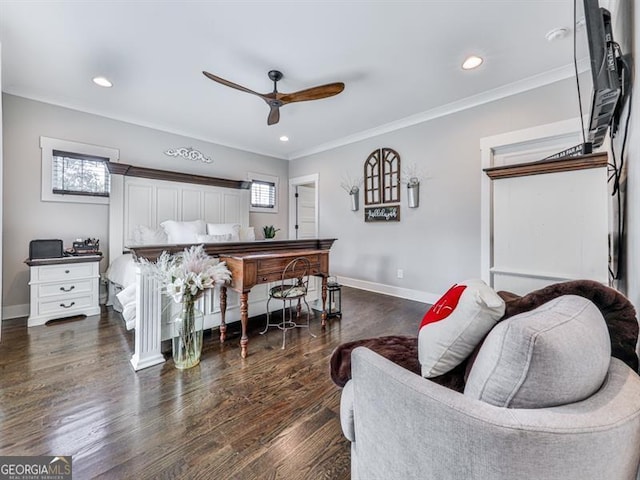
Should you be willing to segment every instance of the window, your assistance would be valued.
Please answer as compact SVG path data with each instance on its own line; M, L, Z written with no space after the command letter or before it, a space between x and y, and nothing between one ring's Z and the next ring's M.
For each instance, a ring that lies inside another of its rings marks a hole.
M269 208L271 209L275 207L275 183L256 180L253 180L251 188L251 206L254 207Z
M248 178L251 182L250 211L255 212L274 213L278 213L278 177L255 173L249 173Z
M110 176L107 167L107 162L118 162L120 152L116 149L45 137L41 137L40 141L42 160L42 171L41 200L46 201L84 203L109 204Z
M55 194L67 194L97 196L108 197L110 189L110 176L106 163L108 159L101 157L96 157L74 153L55 150L53 152L52 177L52 192Z

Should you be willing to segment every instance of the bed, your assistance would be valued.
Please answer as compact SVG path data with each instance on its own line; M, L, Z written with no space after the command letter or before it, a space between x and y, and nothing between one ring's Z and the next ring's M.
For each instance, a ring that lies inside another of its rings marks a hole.
M170 323L178 307L168 298L160 294L160 288L156 281L142 273L129 248L145 246L160 252L164 249L176 251L176 247L204 243L211 252L211 245L237 245L255 242L255 232L249 225L249 183L245 182L181 174L118 164L110 164L111 180L111 196L109 208L109 265L106 276L109 282L108 304L121 314L127 329L135 330L134 353L130 361L136 371L165 361L160 351L160 342L172 338ZM204 329L215 328L221 324L219 287L206 292L197 306L205 314ZM249 308L252 316L265 313L268 284L258 285L252 290ZM226 299L225 323L240 321L240 295L230 290ZM316 281L310 294L312 299L319 297L320 284Z

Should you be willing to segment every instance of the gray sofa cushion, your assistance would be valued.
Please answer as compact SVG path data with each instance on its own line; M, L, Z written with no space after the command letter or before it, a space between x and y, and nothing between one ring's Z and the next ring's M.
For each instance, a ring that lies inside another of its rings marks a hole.
M541 408L571 403L585 399L599 389L603 382L610 362L611 346L608 331L602 315L595 305L585 298L573 295L565 295L557 298L531 311L517 315L500 323L490 332L480 350L471 370L463 394L496 406L518 408Z

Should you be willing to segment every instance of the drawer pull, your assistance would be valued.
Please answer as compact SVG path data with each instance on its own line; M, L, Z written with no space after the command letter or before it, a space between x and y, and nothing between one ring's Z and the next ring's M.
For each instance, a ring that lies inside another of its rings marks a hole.
M69 292L71 291L76 287L73 285L71 286L67 289L64 287L60 287L60 290L64 292Z
M268 279L267 277L262 277L262 281L266 282Z
M61 302L60 307L66 308L70 308L75 305L75 302L72 302L68 305L66 305L62 303Z
M65 274L69 274L70 272L70 270L65 270Z

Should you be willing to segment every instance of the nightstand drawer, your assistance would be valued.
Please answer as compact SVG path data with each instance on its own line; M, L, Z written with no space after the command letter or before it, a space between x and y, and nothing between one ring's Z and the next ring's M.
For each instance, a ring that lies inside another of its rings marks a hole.
M85 278L93 276L98 276L97 262L92 262L90 263L66 264L41 266L36 268L36 278L33 278L32 281L62 281L79 278Z
M39 298L56 296L62 298L73 296L80 294L93 293L94 289L95 279L82 279L84 280L79 280L57 283L52 283L40 284L38 287L38 294Z
M62 299L40 300L37 304L38 315L53 315L60 318L77 314L78 310L83 311L93 306L94 298L92 295L83 295L85 296L66 297Z

